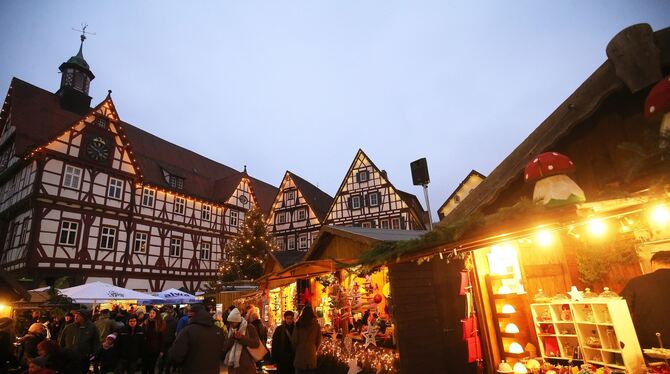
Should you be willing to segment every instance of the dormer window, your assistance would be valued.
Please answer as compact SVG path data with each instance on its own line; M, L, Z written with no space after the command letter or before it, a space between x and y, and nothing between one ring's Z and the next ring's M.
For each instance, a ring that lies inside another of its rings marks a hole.
M163 174L166 181L171 188L178 189L183 189L184 185L184 178L174 175L165 170L163 170Z

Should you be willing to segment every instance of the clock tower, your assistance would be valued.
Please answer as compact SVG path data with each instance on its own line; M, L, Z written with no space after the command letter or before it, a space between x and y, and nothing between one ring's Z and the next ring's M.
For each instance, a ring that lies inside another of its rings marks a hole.
M83 43L86 38L85 27L80 37L81 43L78 53L65 62L60 65L59 69L62 73L60 89L55 93L60 97L60 104L64 109L81 114L84 114L90 110L91 97L88 95L90 83L95 77L83 56Z

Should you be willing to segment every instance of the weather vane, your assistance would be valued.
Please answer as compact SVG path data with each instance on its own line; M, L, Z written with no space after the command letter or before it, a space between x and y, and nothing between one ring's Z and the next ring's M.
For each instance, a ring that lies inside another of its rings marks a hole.
M85 31L89 24L83 23L81 25L81 30L73 28L71 29L74 31L81 32L81 36L80 37L82 44L86 38L87 39L86 35L96 35L96 33L89 32Z

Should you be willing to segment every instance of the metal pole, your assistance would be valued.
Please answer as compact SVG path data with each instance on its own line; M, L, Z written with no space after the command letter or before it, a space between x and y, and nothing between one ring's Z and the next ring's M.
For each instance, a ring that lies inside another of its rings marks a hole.
M428 186L427 184L423 184L424 198L425 196L426 205L428 213L429 221L429 230L433 230L432 215L429 201L428 192Z

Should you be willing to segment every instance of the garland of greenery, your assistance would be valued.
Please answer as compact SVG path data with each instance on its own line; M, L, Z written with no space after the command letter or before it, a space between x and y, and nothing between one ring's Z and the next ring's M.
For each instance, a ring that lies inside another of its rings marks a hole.
M359 258L359 265L369 267L391 262L397 261L400 257L454 242L462 238L464 234L480 228L501 225L521 216L526 217L540 216L549 210L543 206L537 205L528 199L523 198L514 206L502 208L495 213L485 216L481 214L475 214L454 222L445 225L439 224L432 230L416 239L406 241L384 242L377 243L369 250L363 253Z

